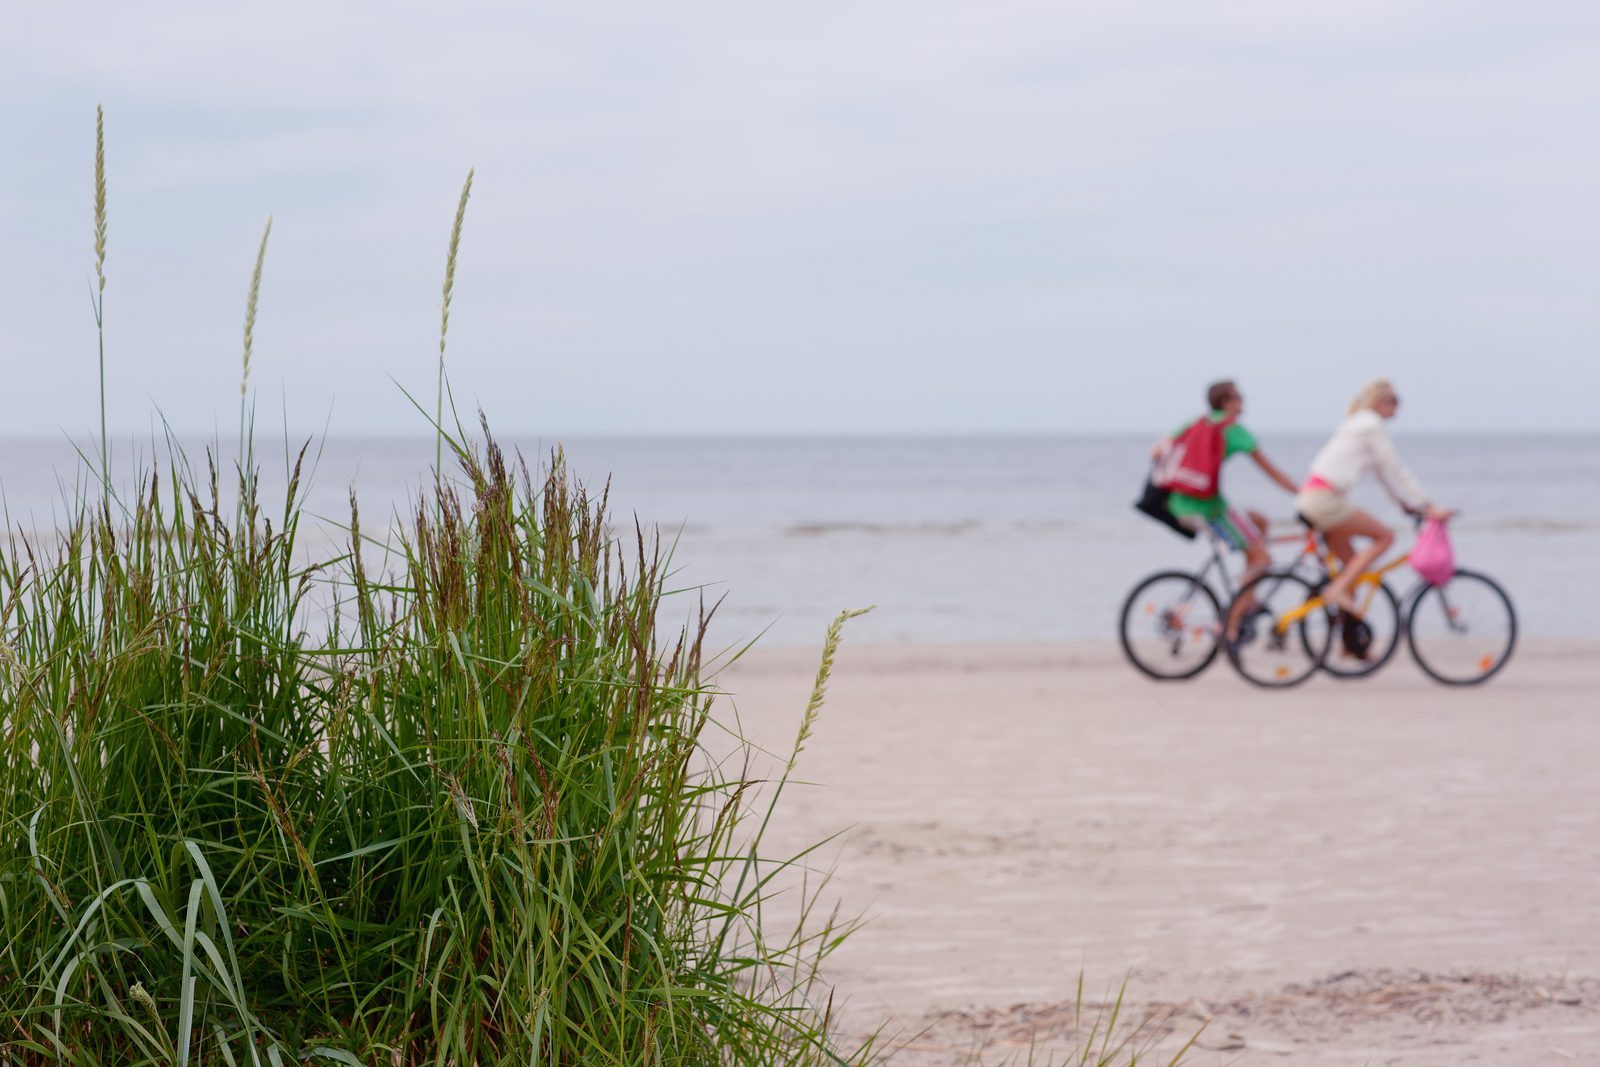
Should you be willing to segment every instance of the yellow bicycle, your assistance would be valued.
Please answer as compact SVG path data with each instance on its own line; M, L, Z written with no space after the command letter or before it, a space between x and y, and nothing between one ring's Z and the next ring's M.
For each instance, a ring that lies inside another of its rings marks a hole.
M1319 670L1347 678L1369 675L1388 661L1404 635L1416 663L1428 676L1445 685L1481 684L1502 669L1512 654L1517 634L1516 614L1509 596L1489 576L1460 568L1444 583L1436 586L1420 579L1402 596L1397 596L1384 580L1410 561L1407 553L1360 576L1353 587L1357 611L1347 615L1320 596L1328 574L1309 576L1297 568L1268 571L1242 588L1227 611L1238 636L1226 643L1228 658L1243 677L1259 686L1284 687L1302 683Z

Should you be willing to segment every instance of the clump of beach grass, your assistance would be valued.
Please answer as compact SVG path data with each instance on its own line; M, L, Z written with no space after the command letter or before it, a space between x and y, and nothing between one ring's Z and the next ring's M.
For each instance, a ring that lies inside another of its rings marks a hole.
M621 544L609 534L603 505L569 477L558 453L539 479L485 437L479 446L451 442L460 472L417 499L387 568L373 571L354 505L346 553L309 563L298 553L300 464L273 522L254 497L256 478L240 473L241 507L228 508L214 473L192 480L179 463L146 482L114 526L101 508L85 508L54 545L16 535L0 564L0 710L0 1062L78 1064L333 1061L366 1064L768 1064L852 1062L862 1056L839 1049L813 987L817 965L844 932L828 924L771 942L756 919L769 882L734 882L761 844L745 827L755 783L723 773L701 750L716 691L704 673L704 622L664 631L665 557L647 538ZM320 633L303 627L307 600L330 581L340 605Z
M701 744L718 695L705 656L706 612L668 624L667 555L652 534L614 535L605 504L571 476L558 450L538 475L491 439L437 430L455 471L439 471L384 538L368 538L353 495L346 544L320 557L302 547L305 449L289 465L284 499L260 500L247 390L269 221L246 295L237 484L227 485L214 452L192 459L174 447L163 467L113 483L102 414L101 499L77 498L58 534L9 533L0 565L0 1064L543 1064L562 1065L839 1064L871 1060L871 1044L841 1047L817 968L848 930L830 920L772 936L759 921L771 879L744 882L777 797ZM95 270L105 278L104 116L97 125ZM440 331L442 348L470 174L453 228Z

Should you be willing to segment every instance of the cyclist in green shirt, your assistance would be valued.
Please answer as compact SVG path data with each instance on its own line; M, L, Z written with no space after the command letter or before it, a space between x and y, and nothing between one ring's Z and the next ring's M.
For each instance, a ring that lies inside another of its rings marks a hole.
M1197 529L1208 525L1228 544L1246 556L1246 569L1240 584L1247 584L1271 564L1263 538L1269 522L1265 515L1252 511L1243 515L1231 508L1220 491L1212 497L1196 497L1174 490L1170 495L1168 507L1171 514L1185 524ZM1293 496L1300 487L1264 455L1255 436L1237 421L1244 409L1244 398L1233 381L1225 380L1210 385L1206 393L1211 412L1203 417L1220 424L1226 423L1223 433L1224 459L1240 453L1247 454L1266 475ZM1192 421L1182 425L1155 446L1154 453L1158 459L1192 425Z

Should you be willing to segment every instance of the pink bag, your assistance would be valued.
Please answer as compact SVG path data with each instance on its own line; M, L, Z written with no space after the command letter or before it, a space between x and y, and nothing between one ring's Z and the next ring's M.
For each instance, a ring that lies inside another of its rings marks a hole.
M1453 549L1448 536L1446 524L1436 519L1428 519L1418 536L1410 554L1409 561L1414 570L1431 585L1442 585L1453 576L1455 569Z

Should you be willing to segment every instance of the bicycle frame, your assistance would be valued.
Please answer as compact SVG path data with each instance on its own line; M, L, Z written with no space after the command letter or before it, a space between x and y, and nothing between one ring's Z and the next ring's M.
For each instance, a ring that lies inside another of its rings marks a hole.
M1378 586L1382 584L1384 576L1408 562L1410 554L1404 554L1391 562L1367 572L1357 579L1354 584L1358 587L1367 587L1366 601L1361 605L1361 614L1365 614L1365 608L1369 606ZM1314 596L1286 612L1274 622L1274 630L1281 635L1312 612L1328 606L1328 602L1322 596ZM1330 567L1329 574L1337 574L1336 570ZM1403 600L1412 596L1409 590ZM1328 559L1332 562L1333 558L1330 552Z
M1221 599L1224 604L1229 604L1234 600L1239 590L1235 588L1226 564L1227 553L1220 538L1215 532L1208 529L1207 534L1210 557L1195 575L1196 580L1204 584L1209 573L1214 569L1219 574L1221 591L1225 594ZM1308 557L1321 558L1325 554L1324 570L1336 559L1330 552L1320 549L1312 532L1303 534L1269 537L1265 539L1268 544L1298 543L1302 548L1288 567L1292 570L1300 566Z
M1385 577L1409 562L1409 553L1405 553L1385 564L1366 572L1355 581L1356 591L1365 591L1365 597L1358 597L1358 615L1365 615ZM1274 629L1281 634L1312 612L1328 606L1328 601L1317 595L1284 613L1275 623ZM1415 599L1427 586L1427 582L1419 579L1396 599L1403 606ZM1456 630L1461 629L1447 601L1444 601L1447 625ZM1329 576L1338 573L1332 565L1336 561L1330 552L1327 557Z
M1233 582L1228 572L1226 561L1220 539L1215 533L1207 530L1207 539L1209 557L1194 576L1196 581L1201 584L1207 584L1207 576L1213 569L1217 572L1221 589L1225 595L1223 602L1231 601L1236 594Z

